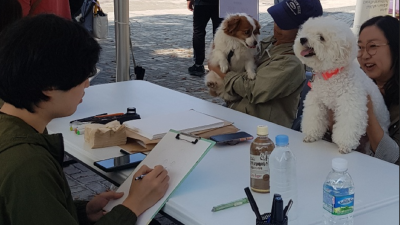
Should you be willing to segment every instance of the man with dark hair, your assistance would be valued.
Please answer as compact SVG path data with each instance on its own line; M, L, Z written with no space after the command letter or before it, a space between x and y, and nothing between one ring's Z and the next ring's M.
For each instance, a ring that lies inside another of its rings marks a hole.
M308 18L321 16L323 12L321 4L319 0L285 0L270 7L268 11L274 20L274 34L260 41L260 46L261 50L257 56L258 66L256 70L256 78L253 80L248 80L245 72L237 73L234 72L222 73L218 66L208 65L210 70L212 70L224 79L225 86L225 92L233 96L237 96L239 100L234 102L228 102L227 106L233 109L286 127L291 128L296 115L301 92L303 88L305 79L305 73L304 66L294 54L293 45L299 28Z
M122 197L123 193L105 192L96 196L89 202L73 201L70 190L61 165L64 154L62 134L47 134L46 125L54 118L69 116L74 113L84 94L84 90L89 86L88 78L94 73L96 64L99 58L100 46L82 26L54 15L44 14L25 18L8 27L0 33L0 96L5 102L0 111L0 224L86 224L97 222L96 224L134 224L139 215L156 203L165 193L168 187L169 175L161 165L151 169L143 165L134 177L147 174L141 181L132 181L129 194L125 201L106 214L102 210L109 200Z

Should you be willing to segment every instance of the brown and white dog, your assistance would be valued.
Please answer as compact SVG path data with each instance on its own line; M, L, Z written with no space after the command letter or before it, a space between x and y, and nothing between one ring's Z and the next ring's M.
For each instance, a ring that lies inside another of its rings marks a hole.
M246 71L249 79L254 79L256 75L256 66L254 57L257 52L258 37L260 33L260 25L258 21L243 13L233 14L227 16L216 31L213 44L210 50L209 61L211 65L219 66L222 72L226 73L227 71L242 72ZM236 100L235 97L229 95L224 91L223 80L219 75L212 71L210 71L205 77L205 83L209 90L210 95L217 97L218 96L227 101L232 101Z

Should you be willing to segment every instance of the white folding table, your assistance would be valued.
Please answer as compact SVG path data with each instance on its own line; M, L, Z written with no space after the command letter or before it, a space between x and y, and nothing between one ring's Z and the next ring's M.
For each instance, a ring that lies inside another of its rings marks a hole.
M356 152L344 155L339 153L336 145L323 141L312 143L303 143L301 133L286 128L227 108L222 106L153 84L146 81L128 81L115 83L92 86L86 89L86 95L74 115L64 118L55 119L47 127L50 133L63 133L65 148L68 153L103 176L117 183L122 183L132 170L127 170L111 173L106 173L94 167L93 162L102 159L110 158L120 155L118 146L98 149L90 149L84 142L83 136L76 135L69 130L69 121L102 113L110 113L125 112L127 107L136 107L138 113L143 118L158 114L194 109L201 112L233 122L236 127L255 136L257 125L269 125L270 138L274 139L277 134L285 134L289 136L290 147L296 156L297 162L297 171L299 214L298 224L321 224L323 211L322 206L322 185L331 168L331 160L335 157L341 157L348 160L350 173L355 183L355 224L377 224L369 221L383 221L384 225L399 224L399 166ZM255 216L249 204L216 212L211 212L211 207L245 197L244 187L249 186L250 178L249 152L250 142L244 142L233 146L225 145L216 145L203 159L180 186L172 195L164 207L163 211L184 224L193 225L246 225L255 224ZM261 213L270 211L269 199L270 195L253 193Z

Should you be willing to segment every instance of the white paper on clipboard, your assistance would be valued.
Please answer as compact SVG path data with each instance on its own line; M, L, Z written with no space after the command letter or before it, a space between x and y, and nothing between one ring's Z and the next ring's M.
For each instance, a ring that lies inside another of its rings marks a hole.
M136 168L118 189L117 192L124 192L124 196L119 199L110 201L104 208L108 212L115 206L122 203L128 195L133 176L142 165L146 165L151 168L153 168L157 165L163 165L167 170L170 178L169 183L169 187L165 195L153 206L139 216L136 225L147 225L165 204L169 197L173 192L215 144L215 142L210 140L197 138L192 137L174 130L170 130L151 151L147 156Z
M226 14L244 13L248 14L250 16L258 21L259 21L259 0L220 0L219 3L219 14L220 18L224 18L228 15Z

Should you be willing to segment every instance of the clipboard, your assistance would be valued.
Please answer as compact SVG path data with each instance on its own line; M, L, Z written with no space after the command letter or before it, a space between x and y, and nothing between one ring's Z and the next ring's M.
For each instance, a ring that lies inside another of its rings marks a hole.
M115 206L122 203L128 195L130 186L134 175L142 165L146 165L152 168L157 165L163 165L167 170L170 178L168 190L162 198L153 206L139 216L136 225L147 225L155 216L164 205L175 190L215 144L215 142L210 140L183 133L174 130L170 130L160 141L140 164L135 169L117 190L117 192L124 192L124 195L120 199L112 200L103 208L107 211L109 211Z

